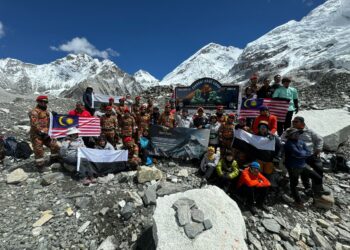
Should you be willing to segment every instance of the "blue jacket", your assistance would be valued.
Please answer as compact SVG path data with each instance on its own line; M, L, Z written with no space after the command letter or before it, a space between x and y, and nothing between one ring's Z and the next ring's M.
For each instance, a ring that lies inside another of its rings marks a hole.
M302 140L296 140L298 141L292 140L287 140L286 144L284 145L285 155L285 164L287 168L301 168L305 167L305 163L307 157L308 158L311 154L306 145Z

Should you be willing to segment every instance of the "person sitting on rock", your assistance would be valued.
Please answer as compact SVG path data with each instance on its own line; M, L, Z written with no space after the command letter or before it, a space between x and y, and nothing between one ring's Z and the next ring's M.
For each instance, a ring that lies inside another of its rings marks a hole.
M75 127L72 127L68 129L67 133L67 137L63 140L62 145L60 149L60 155L64 163L73 166L75 170L75 168L77 164L77 160L78 148L82 147L86 147L85 146L83 139L79 136L80 131Z
M239 174L239 168L237 163L234 159L234 155L232 151L230 150L225 153L224 158L221 159L218 164L216 168L216 173L218 178L216 182L218 183L216 184L226 192L231 191L230 189L233 184L233 187Z
M123 149L128 150L128 168L132 170L134 170L140 165L141 161L141 160L139 157L139 148L132 138L133 137L128 136L123 139L123 143L124 143Z
M215 148L209 145L207 153L204 156L201 162L200 166L200 170L204 175L203 177L207 180L211 177L214 172L216 167L217 167L220 157L220 152L219 150L216 154L215 152Z
M292 121L292 126L302 132L299 137L300 140L304 141L308 149L312 154L306 159L306 163L321 177L321 182L317 183L312 183L312 191L310 188L310 178L306 175L301 175L301 179L304 186L307 194L313 194L317 197L324 195L329 195L330 192L323 190L323 169L322 162L320 158L320 154L323 148L323 138L313 130L307 127L305 123L304 118L300 116L296 116Z
M300 195L297 188L299 176L303 175L307 175L311 178L313 182L318 184L322 184L322 177L318 174L310 167L306 165L306 159L311 156L311 152L307 149L306 143L299 139L300 133L299 129L293 128L288 128L285 134L287 141L284 146L285 156L285 164L289 174L290 182L290 187L292 195L295 201L296 205L302 207L303 205Z
M258 162L251 162L248 167L243 170L241 174L237 185L238 193L245 201L245 205L256 215L256 207L263 208L264 201L268 192L268 189L271 185L268 179L264 175L260 173L260 166Z
M98 138L97 136L95 147L96 149L105 150L115 150L115 149L112 144L110 144L107 140L105 136L99 136Z

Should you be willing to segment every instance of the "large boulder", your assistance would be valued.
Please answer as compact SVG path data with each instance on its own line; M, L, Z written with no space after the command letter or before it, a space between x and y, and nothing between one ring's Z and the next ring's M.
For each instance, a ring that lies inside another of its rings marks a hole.
M143 183L148 182L154 180L158 180L162 178L162 172L158 169L155 167L140 166L138 169L137 174L137 179L139 183Z
M208 186L202 189L195 189L158 198L157 201L157 206L153 216L154 223L153 228L153 236L158 250L173 249L189 249L193 250L198 249L248 249L244 239L246 238L246 226L240 210L235 201L231 199L228 195L216 186ZM209 219L213 226L199 234L192 240L185 235L184 228L179 226L176 219L176 212L173 207L174 203L182 198L187 198L193 200L198 208L204 213L205 219Z
M296 115L305 117L305 122L308 128L312 129L323 137L324 141L324 149L332 151L336 151L340 143L344 142L350 134L350 114L348 111L340 109L327 109L323 110L310 110L302 111Z
M11 172L7 177L7 183L10 184L16 184L26 181L28 177L28 175L23 169L19 168Z

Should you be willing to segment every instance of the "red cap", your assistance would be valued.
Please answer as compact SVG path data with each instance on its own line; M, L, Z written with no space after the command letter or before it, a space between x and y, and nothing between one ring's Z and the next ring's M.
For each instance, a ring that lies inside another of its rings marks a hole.
M235 114L233 113L231 113L227 116L230 118L234 118L235 116Z
M125 97L122 97L118 100L121 101L125 101L126 100Z
M130 111L128 107L125 107L124 109L124 113L129 113Z
M109 101L113 100L114 102L114 98L112 96L111 98L110 96Z
M136 96L135 98L136 100L140 100L141 98L141 96Z
M41 95L37 97L36 100L37 101L44 101L48 102L48 96L44 95Z
M224 108L224 106L220 105L215 108L218 110L223 110Z
M197 110L197 112L202 111L200 112L204 112L204 111L203 107L199 107Z
M132 141L132 137L128 136L130 137L125 137L123 140L124 143L127 143Z
M108 106L104 109L107 111L112 111L112 106Z
M258 79L258 75L257 74L253 74L250 78L251 80L255 80Z

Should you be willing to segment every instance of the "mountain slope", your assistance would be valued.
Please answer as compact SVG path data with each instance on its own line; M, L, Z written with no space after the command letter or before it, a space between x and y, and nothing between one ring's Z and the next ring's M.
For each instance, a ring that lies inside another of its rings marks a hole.
M296 80L311 84L321 80L322 76L329 70L340 69L350 71L350 46L347 45L350 38L350 1L346 0L329 0L322 5L316 8L300 21L291 21L274 29L258 39L248 44L238 59L238 63L233 66L225 80L230 82L246 80L251 74L258 72L261 74L270 74L279 73L283 75L292 75Z
M56 94L67 91L72 94L76 90L83 89L88 85L93 85L95 88L95 92L114 94L121 94L128 93L133 94L141 91L141 86L134 78L123 71L110 60L106 60L100 61L84 54L74 55L70 54L65 57L57 60L48 64L38 65L25 63L18 60L9 58L0 60L0 87L17 91L22 94L37 92L46 92Z
M200 78L207 77L211 77L219 80L227 74L229 70L236 62L239 55L241 54L242 50L231 46L227 47L219 45L220 44L210 43L202 48L189 58L182 63L177 67L170 73L164 77L160 83L160 85L172 85L176 84L189 85L194 81Z
M145 89L149 88L150 87L158 86L159 84L159 80L157 79L148 72L143 70L137 70L139 71L135 72L133 76L138 83L140 83L142 88Z

